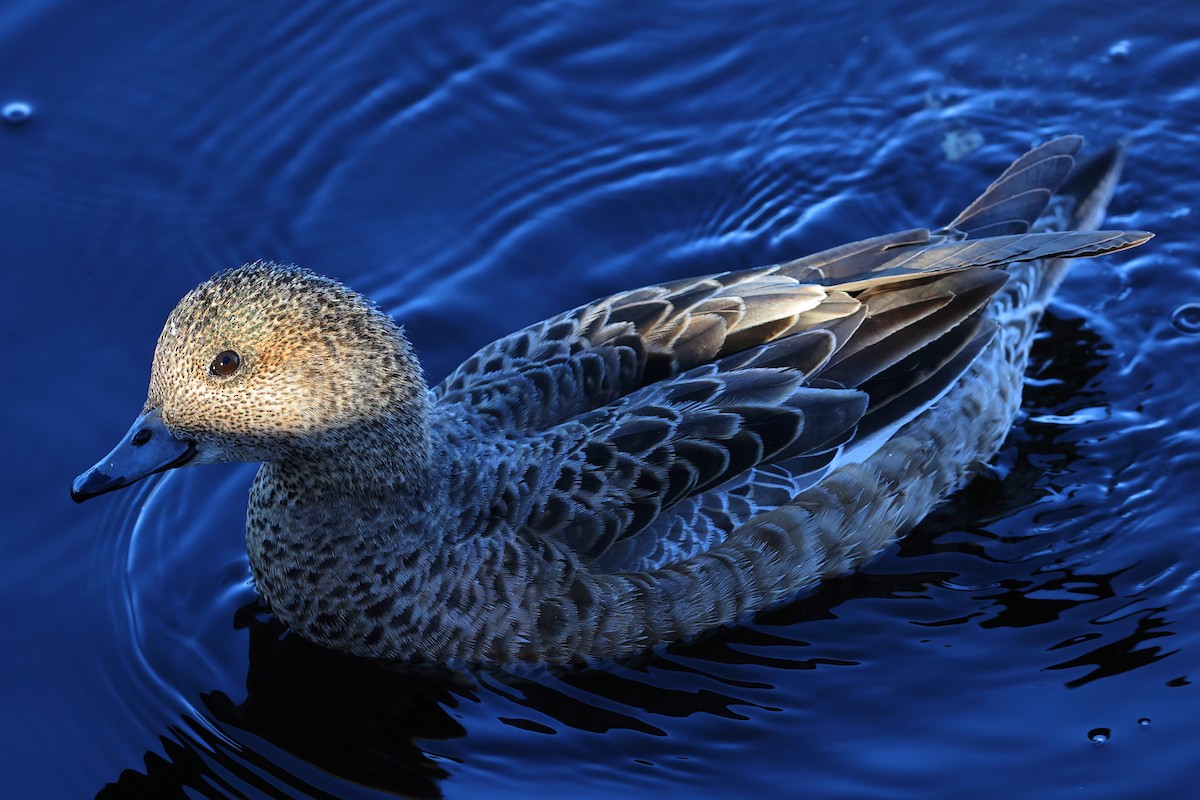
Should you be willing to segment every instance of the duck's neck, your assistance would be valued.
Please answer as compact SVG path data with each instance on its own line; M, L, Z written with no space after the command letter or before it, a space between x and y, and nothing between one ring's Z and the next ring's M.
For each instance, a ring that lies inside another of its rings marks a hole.
M247 521L247 551L257 588L281 620L310 639L338 649L369 655L381 645L368 609L399 614L397 586L413 586L419 576L430 571L427 562L435 556L445 514L445 481L438 476L442 469L431 449L429 428L392 420L384 424L357 427L337 446L330 440L263 465L251 491Z
M275 462L279 472L301 480L314 495L319 494L328 505L342 499L352 502L366 498L381 497L397 505L408 504L429 512L428 504L436 498L440 478L433 437L426 414L407 409L403 413L389 414L371 421L327 433L304 448L299 448Z
M252 562L274 546L285 549L294 563L321 554L332 541L359 540L359 553L368 548L423 548L435 541L446 507L445 459L440 459L425 407L409 403L391 413L307 438L305 442L262 466L251 493L248 538Z

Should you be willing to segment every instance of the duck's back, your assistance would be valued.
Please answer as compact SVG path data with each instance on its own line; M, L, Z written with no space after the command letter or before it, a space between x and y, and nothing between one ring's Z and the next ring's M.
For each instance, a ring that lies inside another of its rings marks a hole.
M608 572L651 570L702 553L757 516L792 502L807 488L817 492L848 463L866 461L886 442L895 451L900 425L929 415L935 400L959 383L984 386L977 402L965 388L936 404L950 414L936 426L966 447L949 458L973 469L990 457L1015 413L1030 334L1063 269L1054 263L1005 267L1048 254L1092 255L1129 245L1132 235L1094 232L1121 164L1116 150L1095 163L1056 206L1039 232L1028 232L1071 168L1080 139L1066 136L1037 148L1019 160L943 232L907 231L860 242L781 265L680 281L614 295L517 332L481 350L433 390L443 422L469 457L452 494L478 512L463 516L480 533L501 523L564 543L592 569ZM949 490L939 483L931 492L938 498Z

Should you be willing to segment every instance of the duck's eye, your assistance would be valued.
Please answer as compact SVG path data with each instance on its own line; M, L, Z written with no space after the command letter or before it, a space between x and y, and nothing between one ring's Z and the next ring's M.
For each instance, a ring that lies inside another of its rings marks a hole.
M240 365L240 356L235 351L227 350L218 354L212 363L210 369L211 373L218 376L227 377L233 375L238 369Z

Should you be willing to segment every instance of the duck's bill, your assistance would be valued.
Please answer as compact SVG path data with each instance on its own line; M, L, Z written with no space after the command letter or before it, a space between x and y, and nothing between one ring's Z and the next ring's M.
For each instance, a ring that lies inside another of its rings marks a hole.
M117 446L103 459L74 480L71 490L72 500L79 502L125 487L144 477L183 465L195 455L195 443L172 436L162 421L159 408L142 413Z

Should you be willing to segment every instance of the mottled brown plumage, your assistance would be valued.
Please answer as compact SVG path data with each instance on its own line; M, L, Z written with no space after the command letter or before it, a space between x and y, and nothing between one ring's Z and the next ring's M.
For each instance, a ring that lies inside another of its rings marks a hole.
M364 656L494 665L516 662L566 663L616 657L742 619L828 577L848 571L912 526L991 458L1016 414L1030 338L1067 258L1097 255L1141 244L1149 233L1096 230L1122 164L1120 150L1109 151L1044 211L1074 163L1079 137L1063 137L1025 154L946 229L883 235L780 265L661 284L603 298L493 342L430 390L400 329L371 303L331 280L298 268L259 263L222 273L189 293L171 314L158 342L144 414L114 452L75 483L80 500L185 462L263 461L248 502L247 543L255 585L283 621L313 642Z

